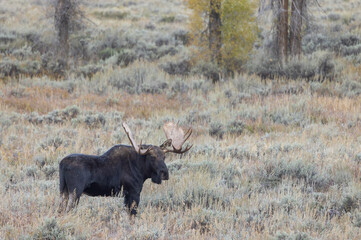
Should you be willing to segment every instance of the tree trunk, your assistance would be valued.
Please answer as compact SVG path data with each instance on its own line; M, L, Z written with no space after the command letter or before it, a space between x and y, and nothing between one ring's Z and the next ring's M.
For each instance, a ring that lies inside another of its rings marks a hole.
M275 28L273 32L273 44L272 49L274 56L278 59L280 59L280 48L279 43L281 26L280 28L280 18L281 4L282 0L274 0L272 1L273 7L273 11L274 16Z
M222 47L221 16L221 1L219 0L210 0L210 6L209 23L208 28L209 26L209 48L211 52L211 57L212 61L217 63L220 67L222 60L221 47Z
M57 2L55 12L55 26L57 31L58 47L58 57L65 63L65 67L67 67L68 58L69 50L69 36L70 16L71 4L70 0L57 0Z
M288 49L288 0L279 0L281 1L280 5L281 5L280 17L279 26L279 34L280 34L279 38L279 42L280 56L282 61L286 61L287 63Z
M276 18L276 29L274 38L275 44L275 54L278 59L280 63L287 61L288 51L288 0L275 0L274 2L275 6L274 7Z
M292 3L291 15L290 32L290 51L292 56L300 56L301 52L302 34L301 36L302 26L302 20L304 12L304 0L293 0Z

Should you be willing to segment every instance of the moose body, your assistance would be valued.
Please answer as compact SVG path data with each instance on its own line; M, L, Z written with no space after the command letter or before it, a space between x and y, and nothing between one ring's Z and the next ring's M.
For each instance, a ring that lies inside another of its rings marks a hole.
M105 153L99 156L80 154L71 154L62 159L59 165L60 197L59 213L66 207L67 212L79 202L80 197L83 193L90 196L117 196L122 192L124 196L124 202L132 215L136 214L141 192L145 181L150 178L155 184L161 184L162 180L168 180L169 176L168 169L164 161L166 152L184 153L190 149L190 146L182 150L182 145L172 145L172 136L177 144L177 140L170 133L167 141L160 146L136 144L127 125L122 124L131 142L132 146L122 145L115 145ZM189 130L185 136L182 130L183 138L182 144L189 138L191 131ZM166 149L171 145L173 150Z
M65 197L69 196L68 211L74 203L78 202L80 197L83 193L90 196L118 196L123 189L125 205L130 209L133 203L138 206L141 193L145 180L151 178L153 182L159 184L164 180L169 180L168 168L164 162L165 154L159 146L141 146L147 148L152 147L151 153L146 155L140 155L135 151L133 147L124 145L116 145L100 156L96 156L80 154L73 154L66 157L61 161L59 166L60 188L60 194ZM136 214L136 208L131 209L131 214Z

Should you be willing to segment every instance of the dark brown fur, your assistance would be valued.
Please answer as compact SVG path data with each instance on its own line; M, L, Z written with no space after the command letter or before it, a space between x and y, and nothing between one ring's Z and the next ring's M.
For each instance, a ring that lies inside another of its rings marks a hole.
M145 180L151 178L153 182L159 184L164 180L169 180L169 175L168 170L164 161L165 155L161 147L146 145L142 145L142 148L152 147L151 151L145 155L139 155L132 146L122 145L116 145L100 156L77 154L72 154L62 159L59 165L60 193L61 197L59 211L62 211L65 206L68 212L73 206L79 202L79 198L83 193L92 196L118 196L123 189L124 198L124 202L132 215L136 215L136 209L139 203L140 195Z

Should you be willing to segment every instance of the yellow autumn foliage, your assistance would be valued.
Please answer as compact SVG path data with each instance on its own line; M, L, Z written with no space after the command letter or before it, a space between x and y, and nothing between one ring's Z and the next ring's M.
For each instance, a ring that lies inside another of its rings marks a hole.
M215 0L221 2L221 17L222 47L221 51L222 55L222 65L225 69L234 71L239 70L241 66L248 58L250 52L256 39L258 30L255 15L256 4L255 4L249 0ZM198 60L209 61L211 60L211 54L208 41L209 33L208 29L209 17L211 10L210 0L187 0L188 7L192 10L189 24L191 44L195 46L193 50L193 61L197 62Z

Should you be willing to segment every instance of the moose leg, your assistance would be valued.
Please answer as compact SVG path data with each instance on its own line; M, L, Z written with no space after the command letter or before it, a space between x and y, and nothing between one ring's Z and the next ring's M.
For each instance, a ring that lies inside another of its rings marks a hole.
M85 177L87 176L82 176L82 175L71 172L66 172L65 178L66 176L68 180L69 179L67 182L67 191L69 194L69 201L66 210L67 212L74 208L77 203L78 205L79 199L84 190L85 184ZM76 177L78 178L74 178L74 175L78 176Z
M69 196L68 192L63 192L65 193L60 193L60 198L59 202L58 213L61 213L67 205L68 204Z
M125 195L124 202L130 213L133 216L137 214L137 208L139 203L140 197L140 193L133 191L125 191Z
M69 212L74 206L74 202L75 194L73 193L74 194L70 194L69 197L68 206L67 204L66 212Z
M75 189L72 194L69 195L69 200L66 210L66 212L68 212L73 208L79 203L80 195L79 193L78 195Z

